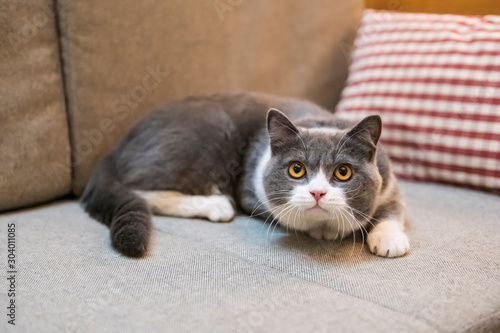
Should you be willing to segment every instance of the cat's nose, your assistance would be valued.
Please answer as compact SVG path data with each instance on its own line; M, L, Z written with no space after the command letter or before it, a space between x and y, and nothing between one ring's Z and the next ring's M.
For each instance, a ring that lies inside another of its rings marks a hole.
M314 190L310 191L311 195L315 198L316 202L320 202L319 201L326 193L325 191L321 190Z

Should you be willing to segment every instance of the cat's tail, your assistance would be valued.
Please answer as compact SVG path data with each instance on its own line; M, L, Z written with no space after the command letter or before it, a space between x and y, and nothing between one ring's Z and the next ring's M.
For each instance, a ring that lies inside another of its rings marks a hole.
M141 257L147 252L152 227L151 222L151 213L148 204L141 198L121 183L117 177L113 162L110 157L105 157L95 169L86 187L81 199L83 206L90 216L110 227L110 234L113 247L120 252L131 257Z

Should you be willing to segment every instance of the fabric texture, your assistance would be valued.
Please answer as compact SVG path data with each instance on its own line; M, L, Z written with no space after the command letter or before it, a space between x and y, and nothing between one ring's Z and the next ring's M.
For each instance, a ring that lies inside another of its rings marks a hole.
M337 102L347 75L348 60L347 51L351 48L362 13L362 0L345 1L341 0L287 1L196 1L144 1L126 0L94 1L65 1L59 5L62 44L72 139L74 174L73 190L77 195L81 192L93 167L104 154L117 143L138 119L153 107L165 101L190 95L235 90L251 90L309 99L332 109Z
M358 238L332 243L317 241L305 235L271 227L259 220L241 216L231 223L212 223L204 220L155 217L152 250L145 259L127 259L111 249L108 229L86 215L76 202L60 202L49 206L0 216L0 226L16 223L19 266L18 323L13 330L0 320L0 332L315 332L497 332L500 328L500 224L498 220L499 198L494 195L440 185L402 183L412 224L410 230L411 252L402 258L389 259L372 256ZM5 258L7 228L0 229L0 250ZM7 289L4 278L0 292L3 298Z
M67 121L64 106L64 99L53 5L52 1L0 1L0 211L17 208L49 201L69 193L71 180L71 170Z
M360 119L370 114L380 114L384 123L382 141L387 148L398 176L405 179L446 183L500 193L500 16L468 17L456 15L412 14L366 10L357 38L347 86L342 94L342 99L337 108L338 114L355 119Z

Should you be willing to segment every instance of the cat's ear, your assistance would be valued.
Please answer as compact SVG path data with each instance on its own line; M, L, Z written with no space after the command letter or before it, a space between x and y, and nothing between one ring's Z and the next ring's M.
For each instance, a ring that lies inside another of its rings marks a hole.
M370 141L376 146L380 137L382 130L382 122L380 116L376 115L372 115L366 117L361 121L350 131L349 131L348 135L351 136L358 135L356 136L364 137Z
M274 152L286 143L291 141L297 136L299 132L296 127L284 113L276 109L269 109L267 116L267 126L268 132L270 139L272 151Z
M372 115L365 118L361 121L352 129L347 133L345 137L349 139L351 138L356 139L355 141L364 143L368 147L370 151L375 152L377 143L378 143L382 130L382 122L380 116L376 115Z

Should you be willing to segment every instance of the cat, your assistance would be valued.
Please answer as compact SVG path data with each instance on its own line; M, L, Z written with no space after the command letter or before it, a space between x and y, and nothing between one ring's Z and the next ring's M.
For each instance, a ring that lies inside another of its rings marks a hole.
M304 232L315 238L328 240L341 239L358 230L367 231L368 249L377 256L394 257L405 255L409 250L409 242L405 230L405 208L399 193L397 181L391 171L388 157L378 143L383 126L379 116L369 116L355 125L310 102L257 93L222 93L208 96L193 96L165 104L144 117L114 149L95 168L82 196L82 203L89 215L109 226L113 247L128 257L143 257L148 250L151 231L151 213L187 218L200 217L216 222L226 222L234 219L237 205L246 213L274 220L286 228Z

